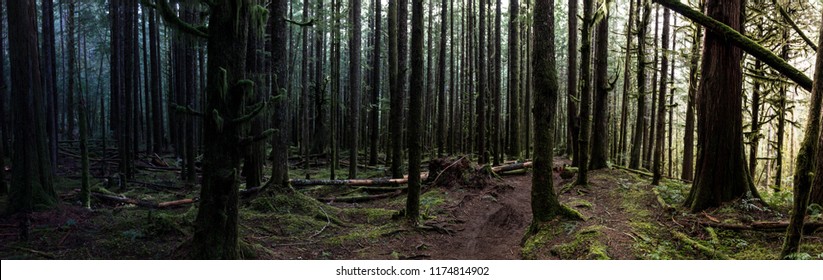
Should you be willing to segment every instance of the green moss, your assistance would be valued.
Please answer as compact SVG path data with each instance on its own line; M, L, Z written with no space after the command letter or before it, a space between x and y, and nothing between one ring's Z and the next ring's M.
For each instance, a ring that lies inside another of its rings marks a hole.
M327 241L332 245L339 245L351 242L374 242L379 237L400 231L402 231L402 225L397 222L391 222L379 226L365 225L357 227L345 234L331 238Z
M575 199L568 203L569 206L580 208L585 208L589 209L593 207L592 203L586 200L582 199Z
M539 257L539 253L541 249L546 247L549 242L560 236L562 233L562 227L557 224L560 222L553 222L540 226L536 232L527 237L522 247L521 254L524 259L536 259Z
M551 248L551 253L562 259L592 259L603 260L610 259L607 253L607 248L598 240L602 235L603 226L588 226L575 233L572 240L566 243L556 245Z
M398 213L398 211L381 208L344 208L342 214L350 219L355 219L363 217L366 219L366 223L371 224L380 223L384 223L392 218L392 216Z

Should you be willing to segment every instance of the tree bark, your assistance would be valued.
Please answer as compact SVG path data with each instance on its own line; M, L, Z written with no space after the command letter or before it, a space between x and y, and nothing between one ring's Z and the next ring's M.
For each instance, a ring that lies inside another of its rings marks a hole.
M46 109L47 131L49 142L50 159L52 163L52 172L56 171L57 163L58 133L57 122L58 110L56 81L57 79L55 68L56 67L54 13L53 0L42 1L43 16L42 21L43 38L42 49L43 58L42 67L43 71L42 76L45 99L47 105ZM0 116L5 117L5 106L4 102L0 101ZM8 129L4 121L3 128ZM0 81L0 88L5 84ZM3 50L2 45L0 41L0 50ZM0 24L0 30L2 30L2 22ZM1 58L0 65L4 65ZM3 75L2 70L0 70L0 75ZM4 20L0 16L0 22ZM5 141L5 138L0 140Z
M449 1L441 0L440 15L441 22L440 35L440 40L438 64L438 108L436 142L437 140L437 153L438 157L442 157L446 151L445 142L447 138L446 131L446 86L446 56L447 28L447 20L446 16L447 12L447 2L451 2Z
M497 0L495 14L495 33L495 41L493 44L495 51L493 52L494 56L494 70L489 72L494 76L493 80L493 91L492 89L494 111L491 116L493 133L492 134L493 165L498 165L502 162L501 151L501 116L502 112L501 107L501 84L502 70L501 66L502 62L501 27L501 0Z
M510 11L509 38L509 60L508 71L509 81L508 92L510 101L509 120L510 127L509 132L510 141L509 142L509 156L519 159L521 155L520 126L521 121L520 110L520 93L521 84L519 66L521 60L519 55L520 43L520 12L519 8L520 4L519 0L511 0L509 7Z
M670 10L664 7L663 20L663 26L661 47L663 52L659 78L660 86L658 92L657 103L657 111L656 127L656 136L653 168L653 175L652 185L659 185L663 174L663 160L665 132L666 94L668 87L667 72L669 68L669 62L667 53L669 45L669 40Z
M609 11L605 10L605 14L596 27L595 68L594 85L596 86L595 93L594 116L591 143L591 158L588 164L588 169L593 170L608 168L609 156L609 130L608 130L610 110L609 105L609 95L610 87L608 73L609 21Z
M686 180L693 180L694 176L694 142L695 120L695 105L699 79L699 74L698 69L701 52L702 32L702 26L698 24L693 24L695 32L692 38L691 54L689 72L689 82L688 97L685 120L684 139L684 146L681 179ZM701 11L703 5L701 4Z
M8 30L12 96L11 105L14 122L13 126L14 130L11 188L9 194L8 213L28 213L32 211L53 206L58 202L53 185L47 142L46 125L42 85L35 11L35 1L7 1L8 25L13 27Z
M741 66L742 52L739 48L730 47L726 35L710 31L705 35L700 85L697 96L698 122L698 150L696 174L693 186L685 204L694 213L740 197L749 193L754 197L759 198L744 160L742 130L742 75ZM730 25L733 29L738 30L742 28L740 13L742 6L741 1L728 1L706 0L707 14L715 19Z
M627 28L626 35L625 59L624 63L622 99L621 112L620 128L618 154L616 160L624 165L628 165L627 146L628 148L627 137L628 132L629 100L629 91L631 88L631 81L630 77L631 69L631 58L632 38L634 17L636 13L634 0L630 0L629 17L626 23Z
M814 174L823 174L823 136L821 124L821 115L823 115L823 81L823 52L818 51L816 58L816 63L814 77L814 85L812 89L808 116L806 126L806 133L803 140L795 163L793 207L790 217L790 222L781 252L781 259L798 251L803 232L803 225L807 210L807 206L811 203L821 203L823 199L823 176L814 176ZM823 25L820 29L819 45L823 46Z
M420 141L422 98L424 73L423 64L423 0L412 0L411 47L411 56L410 97L408 127L409 170L408 195L406 203L406 216L412 224L416 225L420 214L419 210L420 196L420 178L421 148ZM403 24L400 25L402 29Z
M478 159L478 163L483 164L488 163L488 152L486 148L487 133L486 126L486 112L487 114L486 104L488 83L487 78L486 44L485 37L485 10L486 6L485 1L479 1L478 13L479 15L478 42L476 55L476 59L478 67L477 71L478 93L476 100L476 140L476 144Z
M288 75L287 44L288 30L287 23L282 19L286 16L287 0L273 0L269 7L269 11L270 15L268 24L269 32L272 35L267 48L271 54L272 88L270 95L275 97L272 106L272 126L275 130L272 136L272 178L269 180L274 180L275 184L275 188L282 189L288 186L288 175L289 125L287 118L287 114L289 106L289 92L287 92Z
M380 59L382 45L381 41L382 37L382 3L378 0L373 2L375 15L374 20L374 47L372 57L371 93L370 126L370 150L369 165L377 165L378 155L379 129L379 118L380 110L379 101L381 93L381 69L382 63ZM439 123L443 123L442 119Z
M645 41L649 23L651 10L649 2L642 0L638 0L638 12L637 25L638 29L637 34L638 40L637 55L638 53L637 62L638 66L637 73L638 101L636 122L633 134L633 138L630 159L629 168L634 169L639 169L641 164L642 149L645 137L644 133L646 108L646 73L646 45Z
M362 70L360 66L361 62L361 18L360 14L361 6L361 0L351 0L349 8L350 18L350 26L349 57L350 61L349 68L349 89L350 93L349 100L349 108L350 112L349 125L349 131L351 138L349 145L349 160L352 164L349 167L349 178L357 178L357 164L359 142L360 108Z
M591 70L591 49L592 37L591 32L594 26L593 20L593 0L583 0L584 9L582 25L581 46L580 50L581 56L580 71L581 69L581 81L582 85L581 89L579 123L580 126L577 151L577 157L579 158L578 173L576 185L588 185L589 147L591 124L590 120L591 108L591 87L592 83Z
M392 150L391 169L392 178L400 178L404 175L401 168L403 163L403 116L406 81L406 70L408 38L408 27L407 23L408 13L408 0L396 0L396 21L392 21L395 25L394 29L396 36L396 54L397 60L394 67L396 72L396 82L391 94L390 109L390 130Z

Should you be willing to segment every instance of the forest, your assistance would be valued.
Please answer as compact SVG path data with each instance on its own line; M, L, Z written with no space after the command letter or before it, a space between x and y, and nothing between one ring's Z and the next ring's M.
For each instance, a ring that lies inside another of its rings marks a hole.
M823 103L823 2L818 0L211 0L0 0L0 259L55 259L494 260L639 260L823 260Z

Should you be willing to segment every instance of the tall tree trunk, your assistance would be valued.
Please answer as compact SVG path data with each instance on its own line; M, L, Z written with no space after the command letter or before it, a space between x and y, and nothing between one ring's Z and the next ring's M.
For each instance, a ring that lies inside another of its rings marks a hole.
M776 114L778 119L777 127L776 154L775 160L776 172L774 184L772 187L775 192L780 192L782 187L783 171L783 161L784 156L783 152L784 144L784 138L786 126L786 101L787 85L784 83L780 83L778 91L777 110ZM782 37L781 58L784 60L788 61L789 49L790 47L788 26L782 28L781 32Z
M638 99L637 116L633 136L629 167L635 169L640 168L642 157L642 149L645 137L646 93L646 55L646 36L649 24L651 9L649 2L644 0L638 0L637 35L638 39L637 54L638 54L637 61L638 65L637 74Z
M458 79L456 74L457 72L455 62L456 53L455 52L456 39L454 35L454 17L455 19L454 10L454 1L443 1L449 3L449 10L450 14L449 19L449 38L450 42L449 59L450 61L449 72L449 121L447 137L448 137L447 150L449 155L454 155L456 151L455 146L456 130L463 129L456 120L457 115L456 113L458 100L457 99L457 95L459 83L455 81Z
M66 129L68 140L75 140L74 128L75 130L74 99L76 83L75 76L76 63L75 48L76 45L75 40L75 17L74 13L75 11L74 0L68 0L67 25L67 30L68 34L65 34L67 41L68 70L67 74L68 84L66 96L67 124L67 129Z
M422 98L424 73L423 64L423 0L412 0L411 47L411 54L410 97L408 127L409 170L408 195L406 203L406 216L412 224L417 224L418 218L420 214L419 208L420 200L420 189L421 185L420 178L421 148L420 141ZM406 25L400 24L402 29Z
M7 1L8 23L10 27L8 31L12 98L11 103L14 133L12 163L13 165L7 212L27 214L34 210L52 206L57 203L57 198L53 185L47 142L45 111L45 103L41 81L41 68L38 50L38 42L35 11L35 1Z
M330 140L331 150L330 179L335 179L338 162L338 158L339 145L337 140L338 136L339 101L340 93L340 79L334 78L331 81L331 106L330 121L331 135ZM334 19L332 35L331 54L331 67L332 77L340 77L341 58L340 41L340 12L341 0L335 0L333 4L333 15Z
M535 126L535 146L534 169L532 176L531 204L532 212L532 223L529 232L536 232L541 223L551 221L554 217L565 214L553 189L552 173L554 140L552 134L556 108L558 89L554 55L555 51L554 36L554 0L536 1L532 25L536 34L541 34L541 36L536 36L533 57L535 92L535 104L533 108L533 115Z
M164 148L164 130L162 121L164 116L163 111L161 72L160 52L159 50L160 46L159 29L156 16L154 9L149 9L149 28L150 56L150 71L151 75L150 84L151 94L153 129L153 146L152 151L160 153Z
M493 94L494 112L492 115L492 124L493 136L492 138L494 165L498 165L502 162L501 155L501 117L502 113L501 104L502 93L501 91L502 67L501 69L502 59L501 30L501 17L502 11L501 4L501 0L497 0L495 8L495 27L495 41L493 45L495 49L494 53L494 71L490 71L494 77L493 80Z
M396 21L392 21L394 28L390 27L391 30L395 30L396 52L397 61L393 67L396 72L396 83L392 89L390 105L390 118L391 152L392 156L391 163L391 172L392 178L403 178L403 172L401 168L403 163L403 116L406 79L406 65L408 34L408 27L407 23L408 11L408 0L396 0Z
M7 90L4 67L0 67L0 145L0 194L8 194L8 185L6 182L5 159L7 151L6 134L9 134L6 124L8 119L5 112ZM4 30L5 19L3 13L5 1L0 0L0 31ZM5 53L4 40L0 39L0 65L5 65ZM50 139L55 134L49 134ZM47 118L50 118L51 114L47 114Z
M626 39L625 56L623 78L622 98L619 141L618 154L616 159L619 163L624 165L628 163L628 155L626 154L628 149L627 137L628 133L629 99L629 91L631 88L631 81L630 77L631 69L631 60L632 38L634 17L637 12L635 9L635 2L630 0L629 17L626 23Z
M58 135L59 131L57 125L58 107L56 82L57 78L55 69L56 65L54 15L53 0L44 0L42 4L43 15L42 22L43 37L42 48L43 59L42 64L42 69L43 89L45 97L46 107L46 122L49 145L50 158L52 165L52 174L56 171L57 166L58 148ZM4 102L0 101L0 116L5 117L5 106ZM2 44L0 41L0 51L3 51ZM4 65L1 57L0 59L0 65ZM4 121L3 128L8 129ZM0 82L0 88L5 83ZM4 147L8 147L8 142L6 142ZM0 23L0 30L2 30L2 23ZM0 70L0 75L3 75L2 70ZM4 21L0 16L0 22ZM0 140L5 141L5 138Z
M485 11L486 5L485 1L481 0L479 3L478 15L479 13L478 43L476 56L478 68L477 71L478 91L476 106L476 117L477 121L476 132L476 141L478 158L478 163L483 164L488 163L488 153L486 149L486 104L488 81L487 82L486 58L485 25Z
M447 12L447 2L450 1L441 0L440 16L441 20L438 66L438 101L437 132L435 137L437 142L437 156L442 158L446 150L444 141L447 137L445 128L447 124L446 119L446 97L445 93L446 87L446 53L447 31L447 20L446 16Z
M349 100L349 108L350 112L349 125L349 132L351 136L351 140L349 144L349 179L357 178L357 164L359 140L361 81L362 77L361 70L361 18L360 14L361 6L361 0L351 0L349 9L351 22L350 23L349 57L350 61L349 68L349 89L350 93Z
M694 23L693 27L695 31L694 35L692 36L689 72L689 81L688 98L685 119L683 161L681 179L686 180L692 180L694 176L694 142L695 120L695 105L699 79L699 75L698 69L701 51L702 30L702 26ZM756 148L753 154L756 154ZM701 11L703 5L701 3Z
M196 183L197 173L195 165L197 150L195 144L195 140L196 136L194 128L194 118L189 113L182 116L185 122L184 143L185 167L184 178L188 186L193 187ZM195 100L196 92L196 52L195 48L197 41L191 39L184 43L184 48L185 90L184 106L193 108L197 108ZM193 5L183 5L182 13L184 14L184 19L193 24L199 24L195 15L196 11ZM260 170L255 170L259 174L251 174L251 177L258 177L246 181L252 185L259 185L260 178L262 175ZM263 164L252 160L251 165ZM261 84L254 80L256 85Z
M807 206L811 203L821 203L823 199L823 176L814 176L814 174L823 174L823 136L821 124L821 115L823 115L823 79L823 52L817 51L814 82L809 105L809 111L806 126L806 132L796 159L794 181L793 207L790 217L790 222L781 252L781 259L798 252L800 241L802 237L804 220L807 212ZM819 35L819 46L823 46L823 23Z
M379 120L380 108L379 103L381 92L381 69L382 63L380 59L382 43L381 44L382 32L382 4L379 0L375 0L373 4L374 8L374 45L372 57L372 72L371 80L372 84L370 88L371 92L370 123L370 150L369 165L377 165L378 153L379 129Z
M251 26L249 32L246 52L246 72L248 79L254 83L253 95L247 97L246 104L255 104L266 100L267 93L264 80L265 70L264 66L265 58L260 54L264 50L265 26ZM246 188L254 188L262 185L263 175L263 166L265 162L265 148L263 140L248 145L245 151L243 167L243 174L246 180ZM259 135L263 133L265 129L265 117L260 117L251 121L249 130L252 135ZM252 4L259 4L263 1L252 0ZM195 174L196 170L190 169L191 174ZM187 138L193 138L193 134L191 136Z
M589 141L591 126L590 118L591 108L591 87L592 83L591 70L591 47L592 37L591 32L593 28L593 0L583 0L584 9L580 51L581 55L581 79L582 85L581 92L579 122L580 126L578 142L577 156L579 159L579 171L575 185L588 185L587 179L589 156Z
M511 0L509 6L510 23L509 24L509 44L508 48L509 54L508 77L509 82L508 89L508 98L510 103L509 118L509 126L510 124L509 135L510 139L509 144L509 156L519 159L521 155L520 126L521 121L520 112L520 92L521 84L519 66L521 60L519 55L520 45L520 19L519 0Z
M152 134L154 131L152 127L153 121L151 118L151 97L150 90L151 88L149 78L150 80L150 66L148 61L149 57L148 52L149 45L147 40L149 36L146 25L148 20L146 13L142 13L142 20L140 25L142 36L142 46L143 74L143 103L144 109L143 114L144 118L143 120L145 127L144 134L146 146L146 153L150 155L153 151L153 138ZM83 96L83 101L88 100L87 96ZM84 38L84 50L85 46L85 35ZM86 55L84 55L84 62L86 59ZM88 87L88 82L86 82L86 86Z
M80 143L79 142L81 158L81 190L80 195L81 205L86 208L91 208L90 203L89 161L88 140L88 126L85 103L83 99L81 99L78 106Z
M674 107L670 107L673 108L668 111L669 116L668 123L668 154L667 158L668 162L668 177L672 178L673 170L673 160L674 162L673 153L674 148L673 145L673 138L675 133L673 129L674 117ZM673 53L672 57L672 61L670 71L669 81L673 84L674 82L674 74L676 66L675 58L677 57ZM670 90L668 106L674 106L675 87L673 85ZM676 29L673 33L672 46L671 50L677 50L677 34ZM677 19L675 16L673 26L677 27Z
M579 123L577 103L579 99L578 88L578 67L577 63L578 53L578 4L579 0L568 0L568 14L574 16L568 16L568 36L567 89L568 93L567 100L567 124L568 136L566 140L567 148L567 153L572 160L572 166L579 166L579 157L577 151L579 135Z
M742 127L742 75L741 67L742 51L729 45L722 35L714 32L708 32L705 37L700 86L697 97L698 121L698 151L696 172L694 184L685 203L693 213L740 197L750 192L753 197L759 197L745 163L743 150ZM733 29L738 30L742 29L740 13L742 6L741 1L728 1L706 0L707 15L728 25Z
M660 86L658 91L657 104L656 135L653 169L653 176L652 185L659 185L663 172L663 159L665 135L665 107L666 93L668 90L667 74L669 63L667 54L669 41L670 9L664 8L663 18L663 26L661 47L663 53L661 56L660 81L659 79Z
M609 132L608 128L609 120L609 94L610 88L608 74L609 15L608 10L604 10L606 13L597 25L596 30L595 63L595 68L594 85L596 86L595 93L594 116L591 143L591 157L588 168L592 170L607 168L609 163Z

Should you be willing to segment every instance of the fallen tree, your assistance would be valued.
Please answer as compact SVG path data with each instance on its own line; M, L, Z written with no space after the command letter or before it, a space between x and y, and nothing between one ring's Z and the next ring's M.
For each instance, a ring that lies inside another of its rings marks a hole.
M167 208L189 204L196 202L198 200L189 198L171 201L163 202L159 202L149 201L131 198L100 193L96 192L92 192L92 196L99 199L104 200L134 205L147 208L158 209Z
M698 224L708 227L712 227L721 229L734 230L738 231L742 230L761 231L784 231L789 227L789 222L754 222L750 224L735 224L699 221ZM823 222L812 222L810 223L805 223L803 229L804 233L810 234L823 227Z

